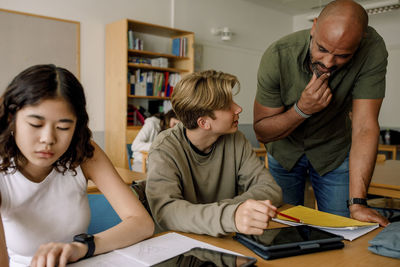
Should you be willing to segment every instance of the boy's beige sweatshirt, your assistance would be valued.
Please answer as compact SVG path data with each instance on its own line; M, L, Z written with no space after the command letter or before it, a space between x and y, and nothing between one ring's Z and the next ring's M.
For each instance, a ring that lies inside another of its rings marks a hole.
M282 191L262 162L254 153L251 145L241 132L220 136L211 152L207 155L201 155L193 150L185 134L183 125L180 123L174 128L161 132L154 141L149 152L149 161L146 188L146 193L153 217L160 231L171 230L216 236L226 234L237 231L234 218L237 207L247 199L264 200L271 200L272 204L276 206L280 205L282 201Z

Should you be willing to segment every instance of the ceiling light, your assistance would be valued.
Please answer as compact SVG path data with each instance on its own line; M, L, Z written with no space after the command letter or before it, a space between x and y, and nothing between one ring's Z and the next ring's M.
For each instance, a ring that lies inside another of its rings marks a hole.
M360 3L364 8L366 11L368 15L372 15L391 11L395 10L400 8L400 0L389 0L385 1L382 1L366 3ZM312 21L315 20L313 19L318 17L319 13L318 14L314 14L307 16L307 21Z

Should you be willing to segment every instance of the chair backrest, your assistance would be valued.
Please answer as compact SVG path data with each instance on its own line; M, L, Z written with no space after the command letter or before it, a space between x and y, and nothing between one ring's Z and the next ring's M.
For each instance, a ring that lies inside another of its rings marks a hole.
M126 144L126 146L127 156L129 169L132 170L132 160L133 156L132 155L131 144Z
M88 234L93 234L101 232L110 228L116 225L121 222L121 220L118 215L114 210L107 200L104 195L100 194L88 194L89 205L91 212L91 220L88 229Z
M385 162L386 158L386 155L384 154L377 154L377 157L376 162Z
M148 155L148 151L140 151L142 155L142 171L143 173L147 173L147 163Z

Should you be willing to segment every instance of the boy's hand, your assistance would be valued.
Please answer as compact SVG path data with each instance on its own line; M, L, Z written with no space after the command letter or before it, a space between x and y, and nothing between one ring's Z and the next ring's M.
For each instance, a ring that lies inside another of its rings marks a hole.
M263 233L264 229L266 229L268 225L268 222L271 218L276 217L276 212L277 208L271 204L270 200L263 200L265 201L249 199L239 205L235 213L235 223L236 227L240 233L249 234L259 235Z
M54 266L63 267L69 262L73 262L78 260L86 254L88 247L84 244L76 242L71 243L48 243L40 246L36 252L33 258L30 267L52 267Z

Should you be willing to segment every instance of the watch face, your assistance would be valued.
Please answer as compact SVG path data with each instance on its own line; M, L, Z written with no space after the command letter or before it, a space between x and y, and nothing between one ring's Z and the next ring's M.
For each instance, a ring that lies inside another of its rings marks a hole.
M87 258L92 256L95 250L94 236L89 234L83 233L82 234L76 235L73 240L76 242L87 244L88 248L88 250L86 254L83 258Z
M77 235L74 237L74 241L83 242L89 241L94 239L93 235L88 234L84 233Z
M367 206L367 200L362 198L352 198L347 201L348 205L349 206L355 204L360 204L366 206Z

